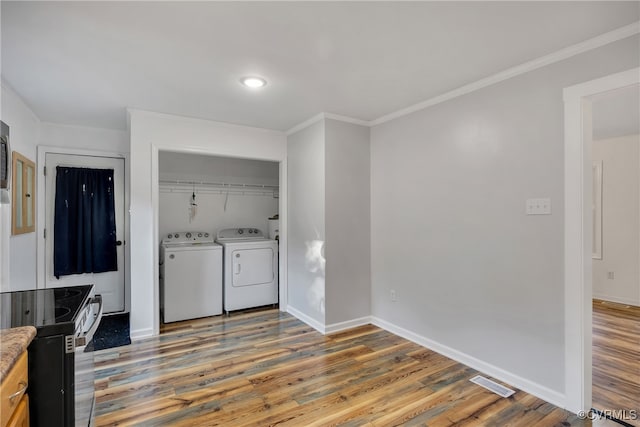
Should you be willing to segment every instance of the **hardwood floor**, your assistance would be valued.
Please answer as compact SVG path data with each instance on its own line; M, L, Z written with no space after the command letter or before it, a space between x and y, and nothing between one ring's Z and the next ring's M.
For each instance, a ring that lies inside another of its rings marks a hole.
M580 426L592 424L520 390L509 398L502 398L468 381L477 371L371 325L325 337L288 314L273 309L228 317L221 316L167 325L160 336L121 347L96 352L96 425L101 426L129 425L162 426L324 426L332 425L363 426L421 425L436 426ZM596 425L617 425L605 421Z
M593 407L602 410L636 410L640 415L640 307L630 306L597 300L593 300ZM640 426L640 420L626 422Z

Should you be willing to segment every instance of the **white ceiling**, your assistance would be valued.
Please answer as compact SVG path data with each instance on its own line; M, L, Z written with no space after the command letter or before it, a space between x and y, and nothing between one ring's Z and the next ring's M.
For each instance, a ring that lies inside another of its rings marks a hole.
M372 120L530 60L639 20L639 2L256 2L1 2L1 33L2 75L43 121L118 129L126 128L125 108L128 107L281 130L285 130L322 111L365 120ZM237 80L245 74L257 74L268 78L268 86L256 92L241 87Z

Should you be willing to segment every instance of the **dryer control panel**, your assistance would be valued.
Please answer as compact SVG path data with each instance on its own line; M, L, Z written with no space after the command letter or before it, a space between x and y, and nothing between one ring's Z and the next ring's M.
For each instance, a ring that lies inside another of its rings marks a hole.
M168 233L164 235L161 244L174 244L178 245L183 244L199 244L212 243L214 242L214 238L213 234L208 232L202 231L188 231L184 232L176 232Z
M260 229L253 227L243 227L241 228L231 228L219 230L217 234L217 239L237 239L241 240L248 239L264 239L266 238L264 234Z

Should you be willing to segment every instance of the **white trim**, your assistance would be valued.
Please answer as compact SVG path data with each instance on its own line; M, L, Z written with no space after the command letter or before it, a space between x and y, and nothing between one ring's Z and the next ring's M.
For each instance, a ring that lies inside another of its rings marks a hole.
M565 201L564 236L565 248L564 259L565 281L564 286L565 336L565 389L566 401L565 408L575 413L590 410L592 402L592 351L591 347L592 329L592 262L591 239L592 235L591 186L592 163L590 138L591 130L591 102L588 98L597 94L640 83L640 67L573 86L564 89L564 127L565 131L564 152L564 187Z
M354 124L367 127L371 127L371 122L366 120L357 119L341 115L330 113L324 113L324 118L327 119L339 121L347 123Z
M301 130L306 128L311 125L319 121L324 120L325 116L325 114L324 113L320 113L294 126L285 132L285 135L288 136L293 134Z
M561 393L526 379L469 355L403 328L385 320L372 316L372 324L424 347L432 350L447 357L522 390L530 394L540 398L556 406L563 407L565 402L565 396Z
M353 118L347 116L339 115L331 113L322 112L294 126L285 132L285 135L288 136L308 127L317 122L322 120L329 119L362 126L369 127L371 126L371 122L369 121Z
M142 340L143 339L152 337L155 335L153 329L148 328L146 329L142 329L134 330L130 331L130 337L132 341Z
M622 298L614 296L609 296L604 294L594 293L593 295L593 299L597 299L605 301L619 304L630 305L640 307L640 300L634 300L630 298Z
M430 99L383 116L369 122L369 126L375 126L449 100L526 73L569 58L588 51L640 33L640 20L628 25L573 45L552 53L510 68L488 77L466 85Z
M325 325L317 320L305 314L301 311L295 308L288 304L285 311L297 318L301 321L305 323L315 329L319 332L324 335L325 333Z
M339 332L357 327L366 325L371 324L371 316L367 316L359 318L350 320L331 324L329 325L325 325L325 334L330 334Z
M160 334L160 299L159 266L159 250L155 249L160 247L159 228L159 148L153 142L151 145L151 200L153 220L153 254L153 319L152 334L155 336Z
M285 311L288 304L288 226L288 212L287 208L288 204L288 164L286 158L279 163L279 255L279 303L280 311Z

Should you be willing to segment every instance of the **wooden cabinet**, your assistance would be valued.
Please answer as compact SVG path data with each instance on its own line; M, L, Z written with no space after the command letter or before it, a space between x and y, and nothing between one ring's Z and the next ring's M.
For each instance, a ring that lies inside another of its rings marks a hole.
M27 353L25 350L19 357L16 363L4 379L0 385L0 397L1 401L0 414L0 427L6 427L11 426L28 427L29 423L29 417L28 398L25 393L28 385L28 366Z
M7 427L29 427L29 412L28 397L25 393L22 397L12 416L7 425Z

